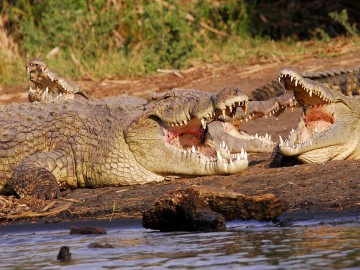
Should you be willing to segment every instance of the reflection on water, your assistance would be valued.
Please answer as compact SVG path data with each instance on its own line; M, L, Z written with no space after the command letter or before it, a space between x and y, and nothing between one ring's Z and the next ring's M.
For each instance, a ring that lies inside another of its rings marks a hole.
M239 223L232 223L226 232L206 233L163 233L146 230L138 226L108 229L108 234L100 236L88 235L69 235L69 230L64 230L32 232L0 233L0 269L115 269L119 268L134 269L188 268L213 269L286 269L360 269L360 235L359 224L344 226L303 226L283 228L256 223ZM72 260L67 263L62 263L55 260L59 250L62 245L68 245L72 254ZM116 248L108 249L91 249L87 247L89 242L111 243Z

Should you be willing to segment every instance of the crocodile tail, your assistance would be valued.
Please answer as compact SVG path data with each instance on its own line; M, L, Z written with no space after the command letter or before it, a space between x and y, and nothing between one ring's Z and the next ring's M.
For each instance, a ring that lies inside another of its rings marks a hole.
M270 99L281 95L284 93L284 89L282 85L276 80L273 80L273 81L264 85L259 88L258 88L251 92L251 97L250 95L251 100L261 101Z

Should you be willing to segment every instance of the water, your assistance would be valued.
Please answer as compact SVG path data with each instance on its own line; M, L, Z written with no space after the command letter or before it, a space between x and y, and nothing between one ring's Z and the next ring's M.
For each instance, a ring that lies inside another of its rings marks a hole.
M289 227L278 227L271 223L245 222L232 222L227 224L228 230L224 232L196 233L177 232L173 233L164 233L143 229L139 221L124 225L117 221L108 228L108 235L69 235L69 224L47 225L31 225L20 229L15 226L0 229L0 269L160 269L360 269L360 223L356 222L318 225L307 221L298 223ZM70 246L72 257L71 262L59 262L56 258L60 248L64 245ZM107 243L111 244L116 248L104 249L94 249L86 247L92 242Z

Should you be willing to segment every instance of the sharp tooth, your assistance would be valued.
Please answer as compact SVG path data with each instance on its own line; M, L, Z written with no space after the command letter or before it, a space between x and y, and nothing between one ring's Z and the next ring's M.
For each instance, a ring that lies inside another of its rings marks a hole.
M259 137L257 133L255 135L256 140L257 139L259 138Z
M202 117L201 122L203 129L206 129L206 123L204 119Z
M49 91L48 87L47 86L45 92L48 93Z
M279 136L280 144L280 146L283 146L283 142L284 143L282 138L280 134Z
M281 81L281 74L278 78L279 84Z
M247 152L245 152L244 157L245 161L246 160L248 159L247 154Z
M196 150L194 146L192 146L191 150L194 154L196 151Z
M225 119L226 113L226 111L224 110L222 110L222 114Z
M230 113L231 113L233 109L231 104L230 106L229 104L229 109Z
M187 125L187 120L184 120L184 124Z
M221 161L222 159L222 158L219 151L216 151L217 155L217 159Z
M225 142L226 141L222 141L222 145L221 145L224 149L226 145Z
M309 96L312 97L312 90L309 91Z
M33 91L32 87L30 85L29 91Z
M245 152L243 148L241 148L241 150L240 157L243 158L245 157Z
M295 86L299 85L298 84L298 82L295 78Z

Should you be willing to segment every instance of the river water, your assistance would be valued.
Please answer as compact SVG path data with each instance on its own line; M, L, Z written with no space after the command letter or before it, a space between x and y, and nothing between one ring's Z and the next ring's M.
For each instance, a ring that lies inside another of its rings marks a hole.
M271 223L261 223L253 221L244 222L236 221L227 223L227 230L223 232L210 232L206 233L196 232L179 232L163 233L142 228L140 221L136 220L127 222L116 220L109 223L100 223L109 232L105 235L69 235L70 224L63 223L57 224L32 224L17 226L0 227L0 269L157 269L360 269L360 223L359 216L352 216L351 222L318 220L302 221L281 226ZM72 257L71 262L60 262L56 259L60 246L69 246ZM88 248L90 242L109 243L115 248ZM95 223L86 225L100 225Z

